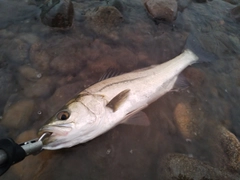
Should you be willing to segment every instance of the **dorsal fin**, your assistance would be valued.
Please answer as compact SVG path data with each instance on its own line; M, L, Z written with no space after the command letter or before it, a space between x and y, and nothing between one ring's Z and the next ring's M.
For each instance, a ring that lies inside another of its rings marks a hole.
M122 74L118 69L112 68L108 68L106 72L100 77L99 82L109 78L117 76L121 74Z
M115 96L106 106L112 109L114 113L117 109L118 109L121 104L126 100L129 94L130 90L131 89L127 89L125 90L124 90Z

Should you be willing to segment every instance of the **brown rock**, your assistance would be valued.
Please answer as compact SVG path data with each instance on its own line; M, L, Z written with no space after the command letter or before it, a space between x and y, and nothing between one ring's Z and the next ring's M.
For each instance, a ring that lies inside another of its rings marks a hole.
M233 134L224 127L220 125L219 130L221 144L223 148L223 149L227 156L230 162L229 164L231 168L238 172L240 172L240 144L238 140L234 134Z
M18 69L19 72L22 76L28 80L33 81L35 81L41 78L42 76L42 74L35 69L29 66L25 65L24 66L20 66Z
M64 74L74 74L81 70L82 67L85 62L77 55L63 55L59 56L55 57L50 64L51 68L55 70L59 73Z
M27 99L22 99L24 100L20 100L13 104L8 107L5 108L5 112L4 112L2 121L1 122L4 126L12 128L20 129L25 126L28 122L34 108L35 104L33 100Z
M196 68L192 67L189 67L185 69L183 73L186 77L189 82L194 86L199 87L203 84L205 78L205 74L200 70Z
M118 25L123 21L123 17L120 11L116 8L112 6L106 6L104 7L100 7L94 9L94 10L86 12L87 20L94 26L104 28L104 29L117 26Z
M33 65L39 69L43 71L45 71L49 70L49 64L51 57L47 52L45 49L43 49L42 45L38 43L31 45L30 54L30 59Z
M222 171L216 168L211 167L210 165L202 162L194 158L191 158L185 155L179 154L169 154L162 160L160 166L158 170L159 174L158 175L158 179L178 179L195 180L212 179L231 180L235 180L239 178L239 175L233 175L225 171Z
M176 0L148 0L145 4L145 6L151 16L156 19L162 19L171 22L176 18L177 10L178 5Z
M189 104L179 103L176 107L174 111L174 115L175 121L180 132L185 139L192 139L198 135L199 135L200 127L197 127L196 120L195 122L194 117Z
M47 97L51 95L55 89L55 80L50 77L47 76L43 77L35 82L30 82L32 83L26 82L26 83L24 86L22 83L22 87L24 90L24 95L27 97L32 97L30 98L37 97Z

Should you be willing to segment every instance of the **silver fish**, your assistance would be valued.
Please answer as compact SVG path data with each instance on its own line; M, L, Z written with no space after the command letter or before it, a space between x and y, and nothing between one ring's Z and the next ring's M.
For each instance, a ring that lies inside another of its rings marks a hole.
M40 135L47 132L52 133L51 136L45 139L43 149L56 150L54 149L68 148L81 143L87 142L111 129L117 125L128 121L141 112L141 110L147 107L147 106L172 89L178 77L179 73L185 69L188 66L198 61L198 57L190 50L185 50L182 54L162 64L153 66L117 76L99 82L80 92L75 98L70 101L58 112L50 119L49 123L42 127L39 131ZM147 116L142 114L138 118L147 120Z

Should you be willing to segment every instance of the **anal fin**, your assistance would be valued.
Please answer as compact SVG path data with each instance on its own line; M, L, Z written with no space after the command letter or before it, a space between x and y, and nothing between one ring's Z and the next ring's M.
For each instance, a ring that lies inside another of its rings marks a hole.
M150 125L150 121L147 115L143 111L139 111L139 112L122 121L121 123L123 124L134 125L144 126L148 126Z

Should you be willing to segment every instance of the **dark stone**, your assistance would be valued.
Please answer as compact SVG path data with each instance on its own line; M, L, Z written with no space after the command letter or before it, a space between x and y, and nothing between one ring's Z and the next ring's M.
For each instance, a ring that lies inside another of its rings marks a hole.
M53 0L52 3L46 2L42 7L41 17L42 23L51 27L66 28L67 28L72 26L74 14L73 4L72 4L71 0Z
M231 11L231 15L239 22L240 22L240 5L238 5L238 6L232 9Z
M194 0L198 3L206 3L208 1L206 0Z

